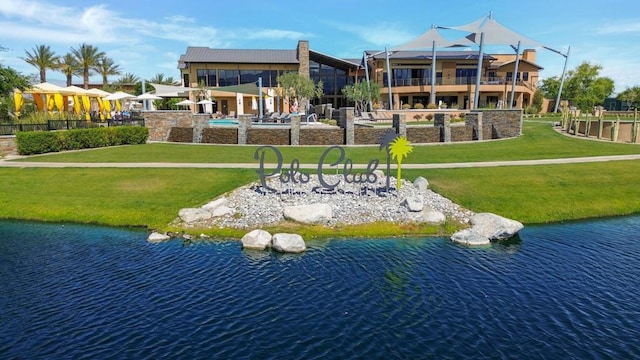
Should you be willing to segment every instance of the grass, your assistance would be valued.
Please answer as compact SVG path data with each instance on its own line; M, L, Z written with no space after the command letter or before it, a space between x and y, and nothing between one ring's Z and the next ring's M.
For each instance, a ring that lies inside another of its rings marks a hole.
M412 154L405 159L403 163L438 163L521 160L632 154L640 154L640 146L633 144L614 143L602 141L587 141L583 139L568 137L553 131L549 122L526 121L524 125L524 135L517 138L495 141L453 144L414 144ZM154 143L149 144L96 149L85 151L51 154L31 157L20 161L58 162L138 162L209 163L258 163L252 158L257 146L242 146L183 144ZM302 163L316 163L327 147L307 147L278 146L286 164L296 157ZM346 149L347 157L358 163L366 163L373 158L379 158L382 162L386 161L384 153L376 146L352 146ZM267 157L267 161L275 163L275 157ZM326 160L336 159L330 157Z
M202 169L50 168L0 168L0 218L79 222L121 226L147 226L153 229L181 231L168 225L177 215L179 208L199 206L234 188L257 179L254 169ZM612 162L535 166L420 170L404 169L404 178L426 177L435 191L476 212L490 211L526 223L541 223L606 216L623 215L640 212L640 188L635 183L640 177L640 161L616 161ZM557 133L545 122L525 122L525 135L515 139L478 143L439 145L417 145L404 163L433 163L593 156L640 153L640 147L635 144L619 144L571 138ZM148 144L30 157L24 161L103 162L227 162L258 163L252 158L256 147L170 144ZM297 232L307 237L325 237L415 235L440 235L453 232L459 225L448 223L442 226L410 225L379 223L357 226L329 228L284 223L266 230ZM281 147L286 163L296 157L302 162L316 162L325 147L288 147ZM384 158L376 146L348 147L348 156L358 163L365 163L372 157ZM242 236L245 231L230 229L192 229L189 233L236 238Z

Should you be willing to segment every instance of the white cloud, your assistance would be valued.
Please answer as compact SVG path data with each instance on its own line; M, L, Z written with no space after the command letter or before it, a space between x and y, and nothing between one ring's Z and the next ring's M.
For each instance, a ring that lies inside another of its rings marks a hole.
M596 29L596 33L601 34L615 34L636 33L640 35L640 20L630 20L626 21L622 21L610 23L606 25L601 26Z

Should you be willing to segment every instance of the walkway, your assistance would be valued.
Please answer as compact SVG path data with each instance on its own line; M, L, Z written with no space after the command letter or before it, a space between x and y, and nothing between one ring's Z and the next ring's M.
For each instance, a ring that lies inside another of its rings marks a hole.
M258 162L248 163L162 163L158 162L146 163L74 163L7 161L10 160L20 160L14 156L0 159L0 167L35 168L203 168L238 169L242 168L247 169L257 169ZM543 165L600 162L630 160L640 160L640 154L634 154L630 155L620 155L570 158L548 159L480 162L452 163L424 164L403 164L402 169L431 169L454 168L487 167ZM300 167L307 169L315 169L318 164L301 164ZM353 169L365 169L367 164L354 164ZM265 164L268 169L275 168L276 164ZM391 165L395 169L395 162Z

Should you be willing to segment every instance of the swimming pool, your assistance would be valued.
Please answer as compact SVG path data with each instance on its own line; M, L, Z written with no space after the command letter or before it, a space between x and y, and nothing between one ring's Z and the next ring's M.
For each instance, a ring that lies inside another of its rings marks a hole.
M238 121L237 120L229 119L218 119L216 120L210 120L209 123L210 126L215 126L238 125Z

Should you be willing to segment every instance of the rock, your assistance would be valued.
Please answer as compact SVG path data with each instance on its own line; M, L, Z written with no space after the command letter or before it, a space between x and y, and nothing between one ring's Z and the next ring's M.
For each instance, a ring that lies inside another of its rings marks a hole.
M201 208L184 208L179 210L179 216L183 222L190 223L203 220L207 220L211 218L213 214L209 211Z
M517 234L521 230L524 228L523 224L517 221L502 217L498 215L490 213L479 213L472 216L470 219L473 231L486 237L492 240L502 240L510 238Z
M422 222L437 224L443 223L446 221L446 217L443 213L427 207L422 210L420 218Z
M241 240L244 249L248 249L263 250L271 245L272 239L272 235L268 232L264 230L260 229L256 229L244 235Z
M300 235L296 234L282 233L278 233L273 235L272 240L272 245L273 249L280 252L291 253L301 253L305 251L306 247L305 243L303 239Z
M464 229L453 234L450 239L454 242L465 245L477 246L480 245L486 245L490 244L490 239L476 232L471 229Z
M326 223L333 218L331 206L323 203L318 203L314 204L290 206L284 208L284 217L285 219L308 224L319 224Z
M378 184L386 184L386 175L383 170L378 169L372 172L374 173L372 174L376 175Z
M414 186L422 192L426 192L428 188L429 184L426 178L419 176L413 181Z
M418 195L416 196L411 196L406 198L404 203L411 212L419 212L423 210L424 206L424 200L422 196Z
M228 201L226 197L221 197L219 198L214 200L202 206L202 208L212 212L219 207L228 205Z
M221 205L223 206L216 207L216 208L212 210L211 209L212 217L218 217L228 215L233 215L235 211L231 208L227 206Z
M152 232L148 237L147 241L151 243L158 243L166 241L171 239L171 237L167 235L156 232Z

